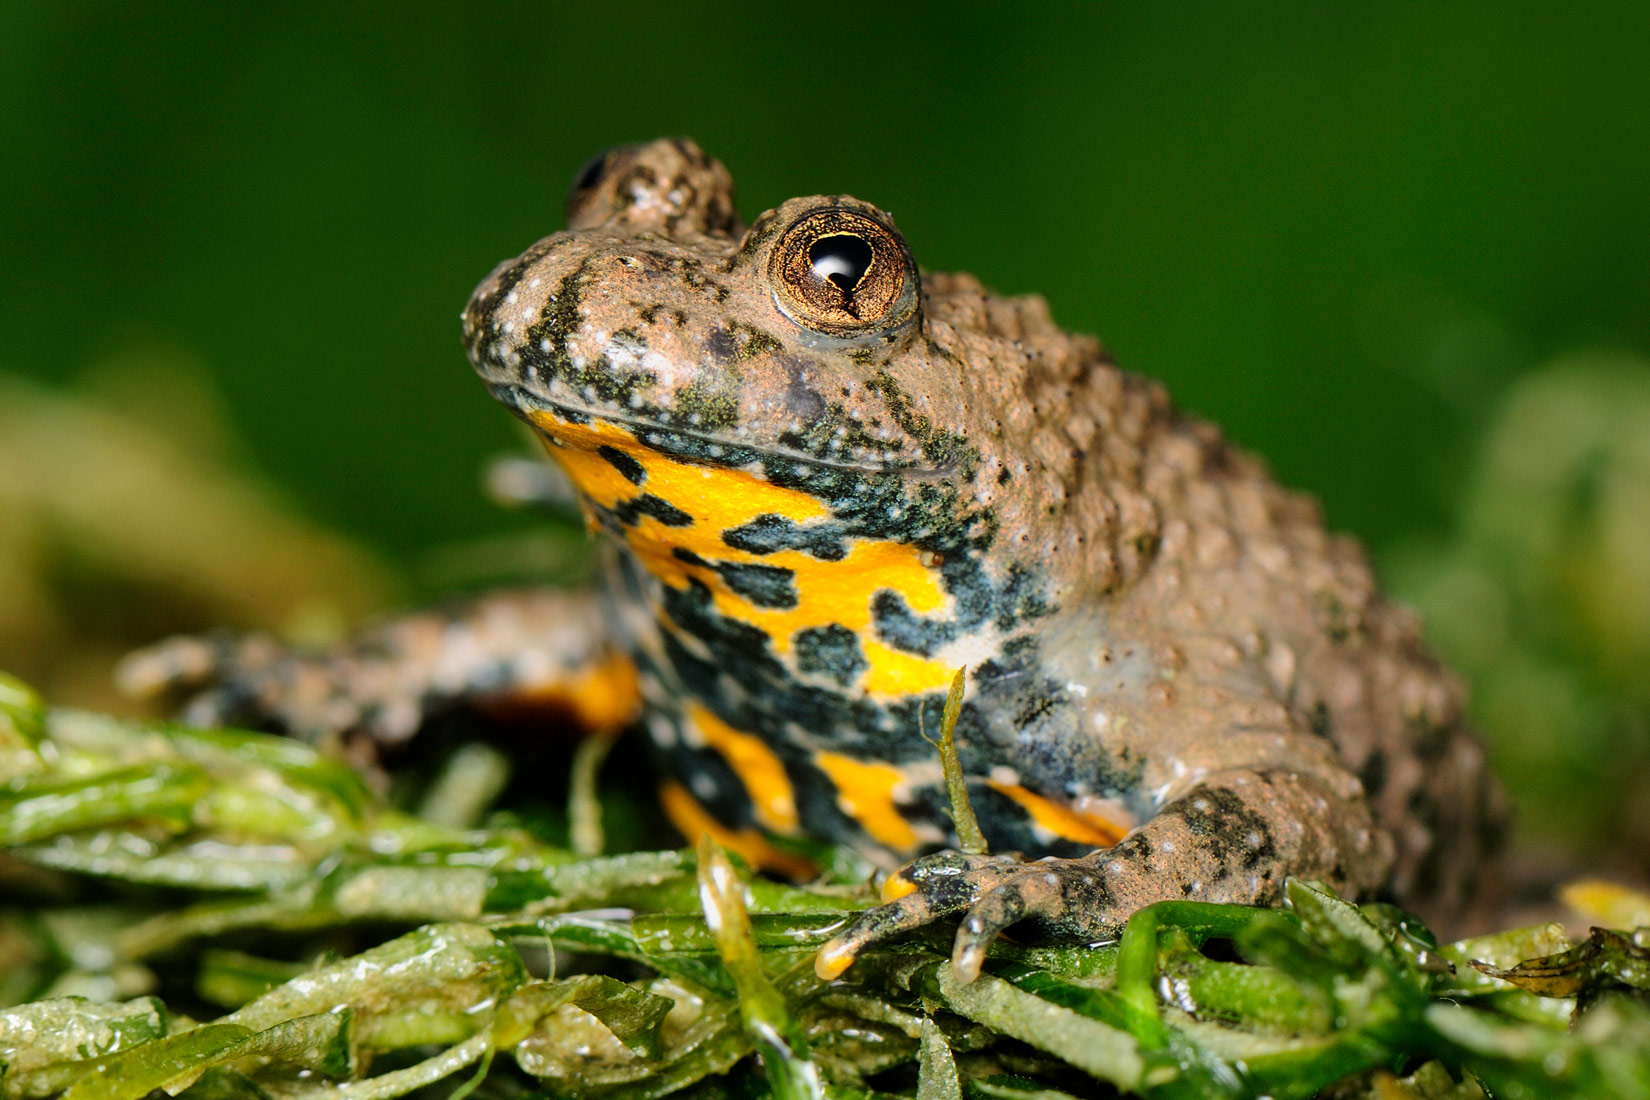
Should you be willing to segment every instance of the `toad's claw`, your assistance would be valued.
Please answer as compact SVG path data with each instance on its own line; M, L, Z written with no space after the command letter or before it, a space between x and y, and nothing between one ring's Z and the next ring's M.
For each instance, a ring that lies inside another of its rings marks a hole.
M824 945L816 958L816 973L828 980L841 975L858 955L872 945L966 911L953 943L952 964L957 977L966 983L978 976L989 945L1009 927L1026 921L1035 926L1039 939L1083 942L1103 937L1121 922L1112 918L1101 876L1089 860L1048 859L1026 864L1017 855L973 856L949 851L919 858L889 878L883 897L895 899L861 915L850 928Z

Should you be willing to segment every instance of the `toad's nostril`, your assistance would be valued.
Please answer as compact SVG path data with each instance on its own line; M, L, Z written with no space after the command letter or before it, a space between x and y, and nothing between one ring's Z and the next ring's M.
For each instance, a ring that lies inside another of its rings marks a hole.
M605 169L609 153L605 150L590 159L576 175L572 185L572 190L576 192L586 190L595 185L600 179Z
M610 147L592 157L575 176L569 188L567 199L569 205L600 183L616 163L629 160L640 147L633 142Z

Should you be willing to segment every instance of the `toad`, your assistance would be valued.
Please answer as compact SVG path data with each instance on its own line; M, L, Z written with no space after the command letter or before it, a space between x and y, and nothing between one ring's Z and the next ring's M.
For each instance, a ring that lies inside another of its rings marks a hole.
M603 556L598 592L511 592L374 626L335 654L291 654L268 639L172 642L128 666L133 683L210 682L188 713L202 723L264 719L300 731L366 730L387 741L409 735L431 711L472 700L539 698L598 728L640 723L661 766L663 806L688 835L707 833L758 863L801 874L791 837L849 844L890 870L883 901L820 951L819 973L834 977L868 946L927 923L959 917L953 960L963 978L977 974L988 943L1012 926L1049 941L1086 942L1111 938L1134 910L1165 898L1273 904L1289 875L1318 880L1349 896L1385 896L1435 915L1460 909L1496 831L1498 794L1462 712L1463 689L1422 643L1414 616L1384 599L1357 543L1327 532L1314 502L1281 487L1212 425L1178 410L1159 385L1119 370L1095 339L1057 328L1040 297L999 297L968 275L922 271L888 213L846 195L796 198L744 224L726 168L687 141L671 140L610 150L578 176L568 200L567 224L483 280L462 315L468 357L494 397L529 425L572 484ZM935 738L954 671L969 672L955 737L968 795L994 855L957 853Z

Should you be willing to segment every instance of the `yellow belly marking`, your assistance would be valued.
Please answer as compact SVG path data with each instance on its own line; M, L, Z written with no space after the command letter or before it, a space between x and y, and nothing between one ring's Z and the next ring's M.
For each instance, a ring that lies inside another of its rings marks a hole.
M570 424L550 413L537 413L533 421L562 445L551 450L580 489L598 503L610 508L643 492L652 493L693 516L697 523L712 526L715 534L763 513L779 514L798 523L828 516L828 510L810 495L768 483L745 471L701 467L667 458L641 445L629 430L601 420L585 425ZM647 474L641 487L634 485L597 451L607 445L633 458Z
M722 532L770 514L799 523L830 516L825 506L807 493L771 484L746 471L700 467L665 457L644 447L627 429L603 421L573 426L546 412L533 419L548 434L547 447L583 493L601 507L611 509L648 492L693 518L688 526L670 526L644 514L624 535L640 562L664 583L681 589L692 579L706 585L720 614L763 629L778 654L790 652L793 634L807 628L839 624L859 636L868 667L863 683L868 692L899 695L946 688L954 671L946 662L897 651L875 640L871 629L873 596L884 588L900 594L915 613L933 613L948 602L936 570L924 563L917 547L885 540L851 539L843 561L823 561L796 549L758 555L730 547L722 541ZM791 608L758 607L732 589L714 569L680 560L673 552L679 548L710 562L761 564L790 569L798 602ZM642 484L637 487L597 452L606 445L634 459L646 473Z
M799 824L793 789L782 763L767 745L757 737L734 729L701 704L693 703L688 707L688 719L704 738L705 742L722 756L739 778L751 799L755 816L764 827L776 832L786 833L795 832Z
M895 789L905 781L905 776L897 768L884 764L862 762L841 754L820 752L814 758L817 765L831 780L838 790L838 803L842 810L857 821L875 841L895 851L910 851L919 842L915 831L900 813L893 797Z
M751 865L773 871L798 881L802 881L816 876L820 869L809 860L776 847L754 829L733 830L715 820L684 786L667 780L658 787L661 806L672 823L690 843L697 842L700 836L709 835L713 841L738 855Z
M1041 796L1021 786L988 779L989 786L1008 797L1024 809L1033 822L1059 837L1098 848L1111 848L1127 833L1127 828L1095 816L1082 814L1069 807Z

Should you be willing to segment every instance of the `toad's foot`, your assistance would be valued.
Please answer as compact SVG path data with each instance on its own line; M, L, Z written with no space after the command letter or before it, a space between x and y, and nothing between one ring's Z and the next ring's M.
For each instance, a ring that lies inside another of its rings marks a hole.
M1100 873L1090 859L1047 858L1027 863L1016 854L988 856L945 851L919 858L892 875L883 886L884 904L862 915L852 927L822 947L816 959L816 973L827 980L839 976L864 949L895 936L967 911L954 940L952 959L956 974L966 982L977 977L989 944L1012 925L1023 925L1040 939L1056 942L1089 942L1113 935L1118 922L1107 922L1106 915L1116 911Z
M1342 893L1367 891L1383 880L1392 860L1392 841L1374 826L1367 804L1353 788L1290 771L1243 772L1212 778L1164 808L1115 847L1075 859L1049 858L1027 863L1015 855L973 856L946 851L917 859L891 877L884 889L885 904L862 914L852 926L822 947L816 959L816 973L829 980L840 975L862 951L907 932L965 912L952 949L953 968L963 982L977 977L990 944L1009 928L1018 926L1044 942L1091 943L1116 937L1132 912L1158 901L1186 898L1241 904L1269 904L1280 899L1285 878L1293 875L1321 880Z
M315 740L346 734L364 734L380 745L405 741L436 711L465 704L505 709L524 708L560 710L580 726L600 730L620 728L634 718L640 703L633 667L605 644L600 611L590 597L549 590L528 590L496 594L443 609L412 614L370 626L333 651L298 653L268 635L176 637L129 656L117 672L123 690L141 697L188 689L196 692L182 710L183 721L202 726L242 724L291 732Z

